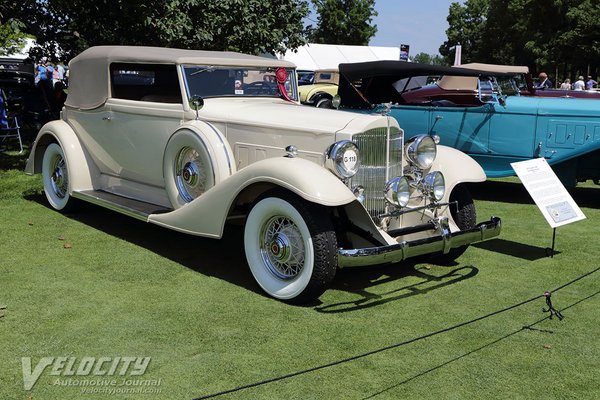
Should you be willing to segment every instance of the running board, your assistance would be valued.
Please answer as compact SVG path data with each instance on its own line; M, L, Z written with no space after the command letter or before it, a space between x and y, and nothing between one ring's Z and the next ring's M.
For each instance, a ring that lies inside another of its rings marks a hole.
M71 196L109 209L147 222L149 215L173 211L172 209L162 206L128 198L100 190L89 190L85 191L74 191Z

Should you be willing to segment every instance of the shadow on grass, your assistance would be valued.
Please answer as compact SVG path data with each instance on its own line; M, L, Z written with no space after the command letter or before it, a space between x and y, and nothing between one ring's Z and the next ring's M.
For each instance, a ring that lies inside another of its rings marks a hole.
M519 182L487 181L482 183L469 185L469 189L472 195L476 199L481 200L521 204L534 204L533 200L523 185ZM577 204L581 207L596 208L600 208L600 187L577 187L569 190L569 192Z
M74 211L64 215L107 234L134 244L195 271L205 275L216 277L264 296L262 291L255 282L247 266L243 248L243 228L238 226L226 225L223 237L219 240L189 235L144 222L95 205L79 201ZM36 202L54 212L47 202L44 194L29 194L24 194L25 199Z
M144 222L92 204L78 200L75 211L64 215L88 226L146 249L197 272L218 278L261 295L266 296L254 280L247 265L243 247L243 227L227 224L222 238L218 240L189 235ZM425 267L417 268L416 264L428 260L419 258L399 265L387 265L375 267L355 268L339 271L330 289L346 291L360 295L361 299L355 301L324 305L318 300L302 305L323 313L338 313L358 310L379 305L435 290L475 276L478 272L477 268L469 266L455 268L440 276L428 273ZM369 288L397 280L405 277L420 277L420 282L405 286L380 294L369 293ZM48 204L43 192L30 191L22 194L26 200L35 202L56 213Z
M223 237L219 240L199 237L178 232L138 220L95 205L79 201L75 211L66 216L107 234L137 245L197 272L223 280L261 295L266 296L254 280L246 262L243 246L243 227L227 224ZM423 294L472 277L478 273L478 269L470 266L454 268L441 276L427 273L425 268L416 268L415 264L424 260L417 260L406 262L401 266L396 265L340 270L330 288L358 294L363 298L352 302L323 305L319 300L303 305L324 313L335 313L352 311L383 304L419 294ZM411 276L421 278L420 282L379 294L369 293L368 288ZM54 212L47 202L43 192L27 192L22 194L26 200L35 202Z
M23 152L24 153L19 153L19 150L1 151L0 149L0 170L8 170L15 169L23 171L29 154L29 151L26 147Z
M474 243L471 246L502 254L524 259L530 261L534 261L540 259L545 258L550 256L551 249L530 245L503 239L496 238L487 241ZM555 250L554 255L560 254L560 252ZM552 238L549 236L549 245Z
M455 267L445 274L438 276L431 273L427 273L425 268L415 268L415 260L400 267L396 265L364 268L356 268L348 270L341 270L330 288L350 292L362 297L358 299L350 301L317 306L314 310L324 313L338 313L354 311L377 306L417 295L421 295L473 277L480 271L474 266ZM369 292L368 288L383 284L401 278L410 276L420 278L420 282L393 289L389 291L377 294ZM380 276L386 276L382 280Z

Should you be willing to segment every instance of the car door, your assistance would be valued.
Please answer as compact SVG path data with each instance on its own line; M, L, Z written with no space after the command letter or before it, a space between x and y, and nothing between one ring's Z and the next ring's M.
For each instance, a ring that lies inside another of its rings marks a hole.
M492 118L494 109L491 104L483 104L485 105L475 107L453 106L440 106L430 107L430 134L434 134L439 136L441 140L441 144L456 148L466 153L473 154L487 154L490 152L489 147L490 119Z
M523 97L518 96L508 96L505 101L505 105L494 104L493 111L490 121L489 140L489 151L490 155L506 158L506 163L528 159L538 156L538 143L540 139L536 137L537 114L539 99L531 97Z
M153 186L164 187L163 168L163 157L168 140L178 127L183 117L182 98L175 65L119 64L112 64L111 69L111 97L107 100L102 109L95 113L95 121L89 124L86 130L94 140L95 154L102 153L100 168L103 173L124 179Z

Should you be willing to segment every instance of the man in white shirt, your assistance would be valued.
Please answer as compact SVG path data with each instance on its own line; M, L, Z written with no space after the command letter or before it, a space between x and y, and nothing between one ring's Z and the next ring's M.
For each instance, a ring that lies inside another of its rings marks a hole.
M585 88L585 83L583 77L584 76L579 76L577 81L573 83L573 90L584 90Z

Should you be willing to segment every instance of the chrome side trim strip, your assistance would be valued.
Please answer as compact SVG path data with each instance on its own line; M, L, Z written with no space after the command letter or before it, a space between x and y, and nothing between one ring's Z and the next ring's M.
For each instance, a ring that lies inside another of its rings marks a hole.
M440 229L437 235L432 237L410 241L404 241L398 244L376 247L357 249L338 249L338 266L342 268L374 265L399 262L405 259L425 254L436 253L446 253L454 248L489 239L498 236L501 230L501 219L493 216L490 220L479 224L475 227L468 230L451 233L448 228L447 221L440 220Z

